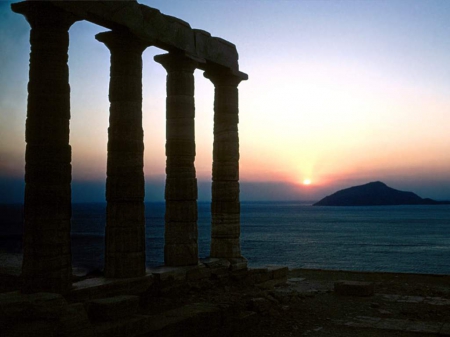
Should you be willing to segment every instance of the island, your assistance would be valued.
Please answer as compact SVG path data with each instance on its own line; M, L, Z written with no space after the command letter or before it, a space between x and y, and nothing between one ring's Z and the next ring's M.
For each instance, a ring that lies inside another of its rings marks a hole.
M396 205L429 205L450 204L450 201L437 201L432 199L419 197L418 195L412 192L401 191L390 187L379 181L378 181L365 184L344 189L332 194L313 204L313 206L373 206Z

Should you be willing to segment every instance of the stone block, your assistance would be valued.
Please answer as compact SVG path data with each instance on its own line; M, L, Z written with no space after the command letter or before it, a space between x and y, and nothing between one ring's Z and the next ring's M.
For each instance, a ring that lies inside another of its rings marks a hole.
M143 22L144 18L143 14L139 5L136 1L122 1L123 3L118 5L117 9L112 9L110 13L107 18L112 20L116 23L127 27L133 31L138 31L142 30Z
M440 331L442 327L442 323L438 322L432 322L416 321L414 322L409 322L406 328L406 332L407 331L424 334L433 334L437 335Z
M269 280L265 282L259 283L257 285L258 288L265 289L272 289L275 287L280 286L286 283L287 282L287 278L283 278L285 279L275 279Z
M196 177L196 171L194 165L194 157L191 157L192 159L189 164L183 163L184 166L180 166L173 162L172 160L171 163L166 163L166 170L167 178L165 179L173 179L171 178L178 179L195 179ZM186 157L183 161L188 159Z
M111 297L118 295L137 295L143 293L151 287L154 281L153 274L148 273L141 277L118 279L109 279L102 277L96 278L92 278L77 282L73 284L73 289L65 296L72 302L85 302L89 300Z
M216 226L225 225L239 225L240 223L240 214L232 213L214 213L214 214L211 220L213 225L218 225Z
M237 114L229 114L223 113L219 110L215 108L214 121L214 133L215 135L220 133L238 131L239 115Z
M194 156L196 155L195 146L195 142L192 140L167 140L165 148L166 148L166 155L167 157L176 156L174 157L183 156Z
M450 323L444 323L439 332L440 335L446 336L450 336Z
M167 266L183 266L196 265L198 262L198 247L197 243L184 243L170 244L166 243L164 247L164 261Z
M169 70L169 74L167 78L167 85L166 83L167 91L167 97L169 98L173 96L181 96L179 95L188 96L194 96L194 79L193 72L195 68L192 66L190 71L182 71L182 69L177 69L173 71Z
M165 188L165 200L177 201L192 200L197 200L197 178L167 178Z
M179 281L183 282L186 281L187 269L186 267L177 267L161 266L163 267L152 268L148 269L148 272L152 274L156 282L165 282L171 280Z
M177 95L179 96L173 96L167 97L166 102L166 116L167 120L178 119L190 119L194 120L195 116L195 105L194 96Z
M230 267L230 271L233 272L247 270L248 265L248 261L245 258L241 257L239 258L233 258L229 259L230 263L231 263Z
M78 303L67 306L62 312L57 329L57 333L59 336L76 337L82 336L83 337L94 337L92 326L88 318L87 313L83 304L82 303Z
M217 238L211 237L211 257L220 258L237 258L241 257L240 242L239 238L235 239L225 238Z
M143 11L144 17L144 32L153 40L155 45L160 47L163 49L170 49L174 48L183 50L190 54L195 55L195 44L193 32L188 23L174 17L173 17L152 11L144 10L142 6L140 11Z
M220 90L216 91L215 99L214 103L215 109L220 110L220 114L238 114L239 110L239 98L238 93L237 84L233 85L223 85L222 87L220 82ZM228 77L224 77L225 81L232 79Z
M171 119L166 119L166 139L195 140L195 124L193 118L175 118Z
M2 331L2 337L11 337L34 336L57 337L57 325L54 321L40 320L30 321L25 324L17 324L13 326L5 331Z
M211 275L211 271L209 267L208 269L204 264L199 263L198 265L190 267L186 267L186 279L188 282L191 281L196 281L204 279L208 279Z
M229 224L215 224L213 223L211 227L211 237L218 238L239 238L240 236L240 225L239 223Z
M236 201L220 201L215 202L212 202L211 207L212 216L214 217L214 214L227 214L225 213L234 214L240 214L240 202Z
M32 163L42 164L51 163L71 163L71 146L63 144L61 145L53 145L31 144L27 144L25 160L27 164Z
M238 181L212 181L212 201L239 201L239 197L240 189Z
M67 302L62 295L57 294L53 293L35 293L28 295L21 295L28 297L29 305L27 303L26 306L30 309L29 314L32 319L49 319L47 320L57 319L61 316L62 312L68 306Z
M268 265L267 267L272 279L283 279L287 278L289 270L287 266L272 265Z
M136 175L125 177L107 177L106 190L106 201L143 201L145 194L145 184L143 174L138 177L134 176Z
M126 253L130 253L145 252L145 228L143 223L137 226L121 227L116 227L106 226L106 248L105 253L108 254Z
M345 296L355 296L364 297L373 296L374 292L374 285L372 282L368 282L348 281L342 280L334 283L334 290L337 294Z
M249 268L247 274L246 282L252 284L257 284L265 282L270 280L271 279L271 275L268 270L267 268Z
M114 126L113 127L125 124L130 124L136 126L142 126L142 101L118 101L116 102L111 102L109 110L110 112L110 126Z
M213 149L213 155L214 161L235 161L239 160L239 142L224 142L220 141L220 142L215 140L214 142Z
M109 253L105 254L105 273L106 277L115 278L122 278L139 277L145 275L145 251L140 252L120 253Z
M218 161L214 161L213 164L213 168L212 173L213 181L238 181L239 179L239 163L236 161L226 162Z
M165 242L170 244L183 243L197 243L198 234L197 227L197 222L167 222L165 226Z
M110 321L125 318L137 313L139 306L139 296L127 296L123 295L108 298L89 301L87 304L88 315L91 320L96 322L101 321Z
M197 210L197 203L194 199L190 201L166 201L166 209L165 218L166 222L196 222L198 217Z
M208 55L208 45L211 39L212 38L210 33L206 31L198 29L193 29L193 31L195 38L195 45L196 53L199 57L203 57L207 55Z
M407 320L397 319L382 319L382 320L375 324L375 326L374 326L376 329L389 330L401 331L406 329L408 322Z
M128 228L141 228L145 227L145 204L141 201L108 201L106 209L106 228L124 228L125 231Z
M69 119L63 118L55 118L51 120L38 120L35 118L28 117L26 121L26 130L25 134L26 142L30 144L36 143L37 144L47 144L51 145L68 144L69 142Z
M209 37L204 34L196 34L197 36L202 35L201 43L197 49L197 54L198 56L207 60L235 70L239 70L238 61L238 56L237 51L235 45L227 41L220 38L213 37Z
M32 306L28 296L20 293L19 291L14 291L16 292L0 293L0 330L4 330L6 326L14 324L17 321L21 319L28 319L31 315L31 310Z

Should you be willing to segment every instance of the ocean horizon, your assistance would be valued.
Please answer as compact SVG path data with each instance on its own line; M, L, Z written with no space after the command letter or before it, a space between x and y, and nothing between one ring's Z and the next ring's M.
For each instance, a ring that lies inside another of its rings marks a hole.
M390 206L314 207L311 202L279 201L255 202L241 202L241 252L252 268L272 264L286 265L291 268L304 268L337 270L399 272L431 274L450 274L450 205ZM103 269L105 215L106 203L74 203L71 229L73 266L90 272ZM165 202L151 202L146 204L146 263L148 267L163 266ZM0 208L0 252L20 254L22 249L23 208L20 204L10 205L2 204ZM199 258L206 258L209 254L211 213L209 202L198 202L198 232Z

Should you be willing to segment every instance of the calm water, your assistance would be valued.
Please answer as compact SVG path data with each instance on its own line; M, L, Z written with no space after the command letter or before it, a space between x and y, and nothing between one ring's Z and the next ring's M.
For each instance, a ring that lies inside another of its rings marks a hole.
M300 203L290 202L242 203L241 212L241 240L242 254L248 259L251 266L260 266L268 264L282 264L292 267L427 273L450 274L450 205L426 206L348 207L314 207ZM103 262L105 204L73 204L72 236L73 265L85 267L90 270L102 268ZM164 203L148 203L146 209L147 264L152 267L163 263ZM21 250L21 242L20 238L22 215L20 208L2 207L0 209L0 251L16 252ZM199 257L209 256L210 216L208 203L199 203Z

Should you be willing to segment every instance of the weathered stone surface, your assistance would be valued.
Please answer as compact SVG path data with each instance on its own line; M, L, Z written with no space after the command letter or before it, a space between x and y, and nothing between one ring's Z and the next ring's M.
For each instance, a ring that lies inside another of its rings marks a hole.
M191 281L196 281L204 279L208 279L211 275L211 269L207 267L203 264L199 263L198 265L191 267L187 267L186 274L186 279L188 282Z
M114 227L108 228L106 250L106 254L129 253L137 253L145 251L145 227L141 226L132 226L128 227Z
M276 279L283 279L287 278L289 270L290 269L286 266L274 265L268 265L267 267L270 274L271 274L271 278Z
M167 176L165 189L166 211L165 219L166 223L164 258L166 265L171 266L196 265L198 261L197 232L197 183L194 164L195 156L195 127L194 118L195 114L194 97L194 71L198 63L182 54L174 53L154 56L155 61L161 64L167 71L167 78L166 149L167 162L166 171ZM175 20L175 24L184 24ZM190 225L184 226L187 222Z
M132 33L162 49L169 50L178 49L196 57L228 68L238 72L238 55L235 45L223 39L214 37L203 31L192 29L189 24L177 18L162 14L159 10L131 1L117 1L111 2L96 1L92 3L88 1L69 2L51 1L54 5L71 12L82 18L111 29L123 30L128 28Z
M334 283L334 290L337 294L347 296L363 296L361 297L372 296L374 293L374 284L370 282L347 281L343 280L342 281L338 281Z
M167 242L164 247L164 259L165 265L170 266L183 266L194 265L198 263L198 249L197 240L195 240L195 243L175 243L175 244Z
M110 321L124 318L132 315L137 313L139 305L139 296L126 296L122 295L104 299L94 300L87 303L88 313L89 316L92 321Z
M170 267L165 266L161 267L153 268L148 269L148 272L152 274L156 282L163 282L173 279L171 280L180 281L184 281L186 280L187 268L183 267Z
M107 277L116 278L127 278L134 277L143 276L145 272L145 251L138 252L121 252L109 253L105 262L105 273ZM105 251L109 251L108 247Z
M197 222L168 222L166 224L165 231L166 243L188 243L195 244L197 241Z
M57 259L58 255L64 252L70 256L70 243L66 240L50 244L43 240L43 236L37 236L40 230L46 231L48 222L53 226L58 223L58 235L63 238L70 234L71 201L70 189L71 175L71 152L69 143L70 89L68 79L67 55L69 42L68 29L78 19L72 15L54 7L48 3L20 3L12 5L13 11L24 14L31 26L30 41L31 46L26 133L27 145L25 179L26 183L25 196L24 260L23 267L23 290L27 292L48 291L62 293L67 291L70 286L70 272L65 258ZM47 277L45 263L49 258L55 263L52 274ZM46 252L38 253L43 248Z
M211 229L211 233L212 237L219 238L239 238L240 234L240 225L238 221L237 223L231 224L224 224L216 225Z
M239 197L240 189L238 181L212 181L212 196L213 200L218 201L239 201Z
M240 244L240 238L217 238L211 237L211 257L221 258L225 257L230 258L237 258L241 257Z
M99 278L92 278L74 283L73 288L66 296L70 302L85 302L94 299L98 299L120 295L135 295L143 293L149 289L154 284L154 276L148 272L145 276L141 277L122 279L109 279L101 277Z
M212 214L227 214L225 213L232 214L240 214L240 202L238 201L217 201L213 200L211 207Z
M107 32L96 35L96 39L105 44L111 52L111 76L109 89L110 111L110 125L108 131L108 148L106 189L107 211L105 265L105 276L113 278L136 277L145 275L145 223L144 208L145 184L143 170L143 154L142 103L142 53L149 44L126 32ZM140 13L139 7L127 4L117 7L113 12L113 17L122 16L118 21L123 20L134 12Z
M193 200L197 200L197 179L195 178L178 177L174 178L168 175L168 178L166 179L165 194L165 199L173 201Z
M246 271L248 266L248 263L246 259L242 257L238 258L230 258L229 260L231 264L230 266L230 270L231 272L242 271Z
M219 181L238 181L239 179L239 166L238 162L234 161L231 162L217 161L213 163L213 176Z
M59 320L57 328L57 332L58 336L73 337L94 337L93 329L91 324L88 318L87 313L83 304L81 302L76 304L68 305L62 312L61 316Z
M194 199L189 201L166 201L166 210L165 219L166 223L173 222L196 222L198 217L197 210L197 203Z

